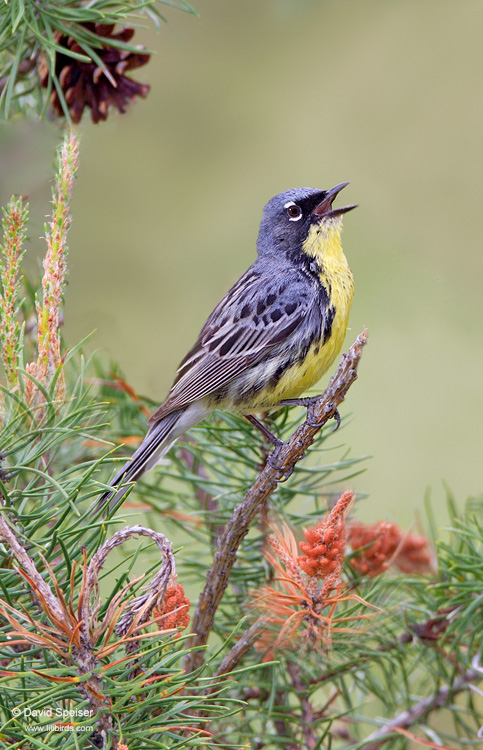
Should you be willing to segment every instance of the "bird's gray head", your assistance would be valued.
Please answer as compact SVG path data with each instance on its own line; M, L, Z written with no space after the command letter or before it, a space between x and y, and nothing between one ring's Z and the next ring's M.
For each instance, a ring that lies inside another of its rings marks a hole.
M289 190L277 195L268 202L264 208L257 244L258 255L263 255L291 251L301 247L308 235L311 225L330 221L355 207L354 205L333 209L332 204L339 192L350 183L345 182L327 191L310 188L298 188Z

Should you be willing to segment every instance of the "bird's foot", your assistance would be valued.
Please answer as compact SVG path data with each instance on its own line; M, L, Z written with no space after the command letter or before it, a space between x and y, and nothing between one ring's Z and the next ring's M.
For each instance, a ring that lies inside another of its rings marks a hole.
M320 422L316 421L314 414L314 409L317 403L323 394L315 396L299 398L297 399L287 399L282 401L278 404L279 406L288 405L292 405L305 407L307 410L307 422L311 427L320 428ZM341 423L341 416L336 408L332 417L336 422L336 426L333 431L334 432L338 430Z
M276 471L280 472L284 475L277 481L282 482L287 481L292 474L294 470L294 465L291 466L287 469L276 464L273 458L273 454L267 457L266 461L270 467Z

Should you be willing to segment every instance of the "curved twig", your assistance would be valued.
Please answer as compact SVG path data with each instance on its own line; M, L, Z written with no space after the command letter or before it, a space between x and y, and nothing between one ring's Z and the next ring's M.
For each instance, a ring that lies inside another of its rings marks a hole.
M139 617L136 624L140 625L148 620L153 609L164 594L170 582L175 575L175 563L171 545L164 535L136 524L133 528L128 526L117 532L100 547L92 557L86 572L86 580L82 606L82 618L86 635L90 635L89 631L92 626L92 620L91 599L93 591L97 593L99 572L102 568L109 553L117 546L121 545L133 536L146 536L153 539L163 555L164 560L161 568L146 587L146 593L134 598L126 611L116 626L115 631L118 636L126 633L135 617ZM142 609L142 615L138 616Z

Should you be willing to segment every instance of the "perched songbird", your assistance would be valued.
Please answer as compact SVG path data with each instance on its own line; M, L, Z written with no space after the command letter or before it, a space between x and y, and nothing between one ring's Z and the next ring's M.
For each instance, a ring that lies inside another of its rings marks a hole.
M280 442L253 416L253 412L268 410L285 403L309 405L311 399L300 399L301 394L316 383L331 365L342 347L353 298L353 278L341 245L342 215L356 206L332 208L333 200L348 183L343 183L327 191L305 188L289 190L274 197L265 205L257 242L258 258L215 308L202 329L197 341L181 363L168 397L150 418L150 427L141 445L115 476L110 486L116 489L105 492L99 500L98 508L112 498L117 502L123 491L119 487L138 480L143 473L153 468L178 437L205 418L216 407L243 414L274 443Z

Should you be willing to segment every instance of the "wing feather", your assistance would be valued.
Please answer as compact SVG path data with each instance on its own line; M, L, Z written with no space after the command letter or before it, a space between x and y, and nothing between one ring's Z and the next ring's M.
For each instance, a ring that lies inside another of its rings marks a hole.
M243 372L259 363L271 348L283 344L303 323L314 319L314 325L322 325L321 311L317 307L318 294L313 282L296 270L270 275L256 273L252 267L228 293L209 317L195 344L179 366L178 373L167 400L162 404L150 419L151 423L156 422L171 412L221 389Z

